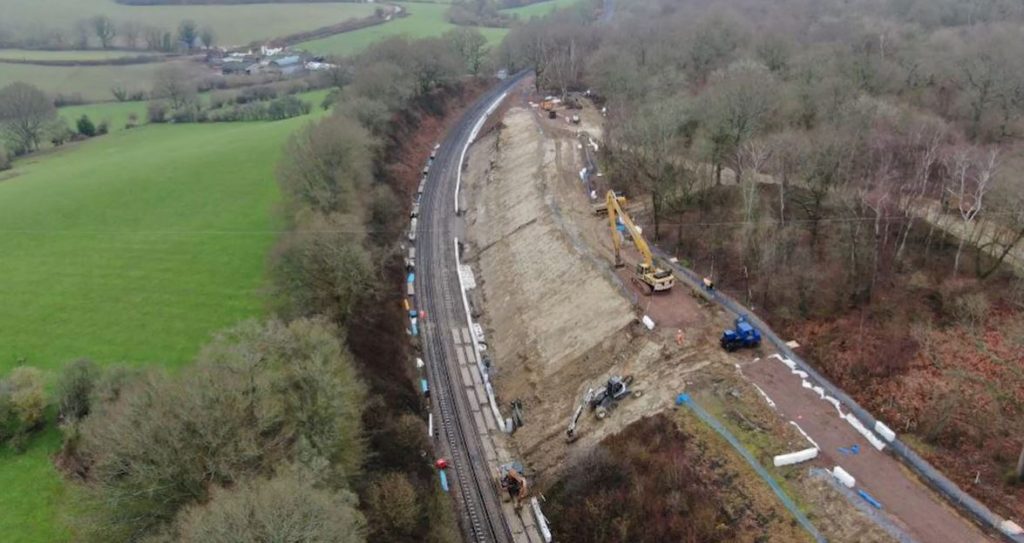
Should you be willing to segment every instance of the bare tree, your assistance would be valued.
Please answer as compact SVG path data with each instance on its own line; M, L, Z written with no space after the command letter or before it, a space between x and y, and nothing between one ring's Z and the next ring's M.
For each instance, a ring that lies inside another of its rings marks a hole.
M90 22L94 33L100 42L101 47L105 49L109 48L117 34L117 30L114 23L109 17L103 15L99 15L92 18Z
M752 61L739 61L712 76L711 81L712 88L706 95L703 105L703 120L711 146L711 160L716 169L716 181L720 182L723 163L727 161L732 162L738 182L742 179L742 164L736 160L743 143L758 132L777 103L774 81L771 74L764 66Z
M212 28L208 26L204 26L200 31L199 36L205 48L210 48L214 47L216 36Z
M52 101L39 89L26 83L16 82L0 89L0 131L16 153L30 152L37 149L47 126L58 115Z
M980 158L976 149L964 147L956 150L947 157L947 167L950 172L950 179L946 189L955 205L962 223L957 252L954 260L953 275L959 273L963 247L972 233L976 218L983 208L985 195L991 190L994 176L998 168L998 150L992 149Z
M470 74L475 75L479 73L482 63L488 52L487 41L485 37L476 28L458 27L445 35L450 41L455 50L463 60Z
M140 23L133 21L126 21L121 25L120 34L122 36L125 46L131 49L137 49L140 44L140 39L142 38L144 29Z
M154 97L168 100L172 108L177 109L189 102L196 92L195 86L184 68L175 64L167 64L159 69L155 75L154 87L152 92Z

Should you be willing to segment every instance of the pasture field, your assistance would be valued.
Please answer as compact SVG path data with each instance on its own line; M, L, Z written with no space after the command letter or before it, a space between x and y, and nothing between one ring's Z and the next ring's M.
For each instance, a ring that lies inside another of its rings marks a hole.
M156 53L141 51L107 50L64 50L56 51L46 50L8 49L0 48L0 61L8 60L29 61L84 61L105 60L157 55Z
M78 93L85 101L108 101L114 99L110 89L115 84L119 84L130 91L141 90L148 92L152 87L156 72L167 63L152 63L118 66L57 67L27 64L14 64L0 62L0 88L15 81L19 81L31 84L50 94L60 93L68 95ZM176 61L198 74L211 72L196 62Z
M19 161L0 181L0 300L0 375L23 363L42 368L51 382L62 365L79 357L89 357L101 363L160 364L174 370L186 364L215 331L262 313L266 257L281 225L272 210L279 197L273 173L287 135L310 120L310 116L275 122L171 125L150 125L101 137ZM34 438L27 452L19 456L0 446L0 539L6 543L49 543L70 538L58 512L72 499L49 459L60 446L59 432L52 427ZM301 96L317 105L324 92L319 91ZM311 116L324 114L318 107Z
M503 13L513 14L519 17L519 19L525 21L533 17L540 17L558 9L566 8L579 3L581 0L547 0L545 1L536 3L521 7L502 10Z
M112 132L123 130L128 121L129 117L133 112L136 116L138 124L144 124L146 120L147 104L141 100L131 102L113 102L61 107L58 111L59 115L67 121L73 130L75 126L75 122L83 115L87 115L95 124L106 121L108 125L108 129Z
M243 45L253 41L281 36L341 22L348 19L367 16L373 12L376 6L370 3L309 3L221 5L188 5L132 6L119 4L112 0L0 0L0 27L16 32L34 29L60 29L72 40L75 26L79 21L98 15L106 15L118 23L133 21L174 31L183 19L192 19L202 26L211 26L216 36L218 45Z
M397 2L407 10L408 15L383 24L306 42L301 43L295 46L319 54L346 55L358 53L373 43L392 36L404 36L410 38L420 38L438 36L457 27L446 20L446 15L449 5L445 4L411 3ZM507 32L506 28L478 28L492 45L497 45Z

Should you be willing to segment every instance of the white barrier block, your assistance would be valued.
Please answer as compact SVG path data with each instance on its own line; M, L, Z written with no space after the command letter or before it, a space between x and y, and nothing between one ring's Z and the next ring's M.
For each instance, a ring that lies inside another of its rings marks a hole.
M839 466L835 466L831 473L839 482L848 488L853 488L855 485L855 478Z
M876 449L880 451L884 449L885 445L873 432L865 427L853 413L848 413L845 418L849 424L870 442Z
M807 461L816 458L819 452L817 447L810 448L795 452L774 456L773 461L774 465L777 467L795 464Z
M643 324L649 329L647 330L653 330L655 327L655 323L649 316L645 315L644 315L642 319Z
M882 436L885 440L891 442L895 439L896 435L894 431L880 421L876 421L875 428L874 426L875 432Z
M1000 530L1004 533L1008 535L1014 536L1024 534L1024 530L1017 524L1010 520L1004 520L999 526Z
M806 380L802 380L802 387L806 389L813 389L813 388L812 384L808 381Z
M810 376L809 375L808 373L800 370L792 370L792 374L796 375L802 379L806 379Z
M825 392L823 387L818 386L814 386L812 389L814 392L818 394L820 399L824 399L825 397Z

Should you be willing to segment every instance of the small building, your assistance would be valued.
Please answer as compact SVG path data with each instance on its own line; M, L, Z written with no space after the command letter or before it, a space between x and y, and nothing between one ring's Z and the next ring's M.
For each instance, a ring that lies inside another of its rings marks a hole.
M298 55L289 55L291 56L282 57L271 61L270 64L280 70L283 75L290 75L295 73L304 69L301 57Z

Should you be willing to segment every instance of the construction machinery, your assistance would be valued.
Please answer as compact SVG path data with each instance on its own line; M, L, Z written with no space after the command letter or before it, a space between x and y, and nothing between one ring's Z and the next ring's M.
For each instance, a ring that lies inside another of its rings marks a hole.
M615 267L623 267L624 265L620 254L623 237L619 229L620 222L629 233L635 245L644 260L636 265L634 281L647 287L649 293L668 291L674 286L675 277L672 272L655 266L653 256L649 246L643 237L640 228L636 226L620 205L619 198L614 191L609 191L606 195L606 204L610 229L614 245Z
M573 443L579 436L577 428L585 406L594 412L597 420L603 420L618 404L622 400L628 397L637 398L642 397L643 391L632 388L633 380L633 375L612 375L601 388L589 388L574 412L566 432L566 442Z
M761 334L759 330L748 322L744 316L739 316L734 323L734 329L724 331L720 340L720 344L726 351L733 352L741 348L755 348L759 347L761 340Z
M521 508L523 503L528 495L528 488L527 481L523 474L523 466L517 462L512 462L498 466L500 488L507 492L513 503L514 507L517 511Z
M605 215L608 211L607 198L604 200L597 200L599 201L591 206L595 215ZM625 206L627 203L627 198L624 194L616 193L616 199L619 204L620 208Z

